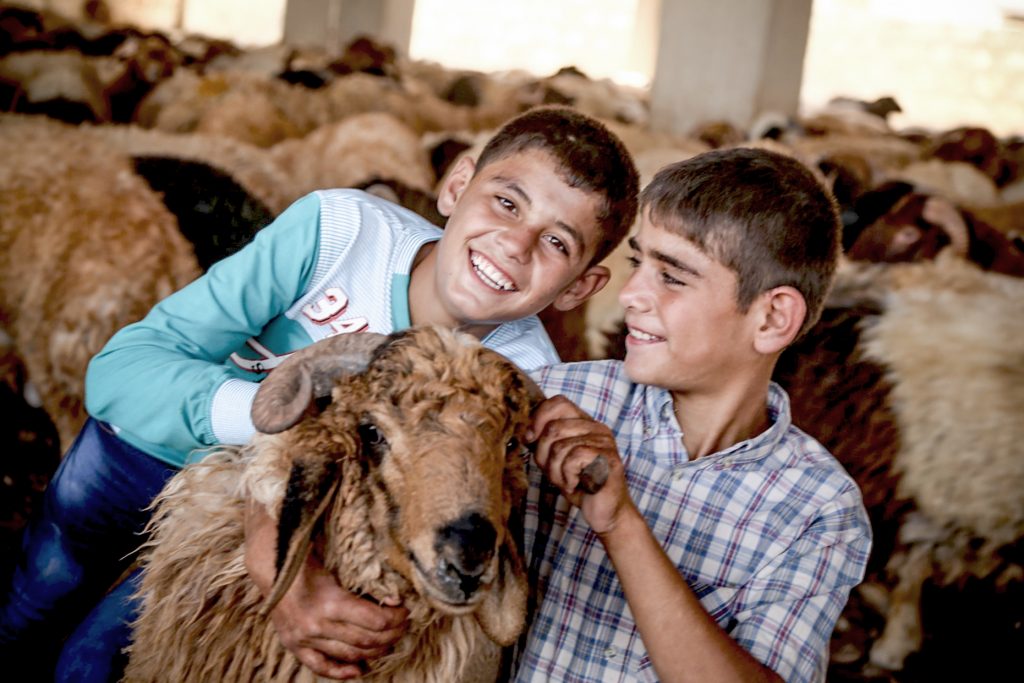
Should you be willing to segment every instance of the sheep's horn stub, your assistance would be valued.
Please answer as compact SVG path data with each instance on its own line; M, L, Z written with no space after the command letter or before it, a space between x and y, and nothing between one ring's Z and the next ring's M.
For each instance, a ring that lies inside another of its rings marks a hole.
M607 460L604 455L599 455L584 468L581 473L577 489L585 493L591 494L595 493L601 489L606 481L609 473L609 466Z
M375 349L387 339L386 335L371 333L354 333L334 336L314 343L292 354L264 380L257 391L251 410L252 421L257 430L264 433L276 433L286 430L298 422L307 408L314 399L329 395L333 386L339 378L364 371Z

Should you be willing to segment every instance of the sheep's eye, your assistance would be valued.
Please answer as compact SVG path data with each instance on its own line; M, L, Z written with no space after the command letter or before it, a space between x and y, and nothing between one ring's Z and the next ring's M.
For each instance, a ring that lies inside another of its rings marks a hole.
M508 455L517 455L525 459L529 453L528 448L516 438L512 437L506 444L506 451Z
M368 423L364 423L359 426L359 432L362 442L366 445L375 447L386 446L387 442L384 436L376 426Z
M364 455L370 462L380 463L388 450L388 444L386 439L380 430L375 425L365 422L358 426L358 431L361 442Z

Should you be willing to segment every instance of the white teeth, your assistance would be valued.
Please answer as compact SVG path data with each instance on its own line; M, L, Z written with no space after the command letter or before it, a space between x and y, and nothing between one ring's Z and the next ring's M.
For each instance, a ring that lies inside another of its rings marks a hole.
M509 280L487 260L476 254L471 254L471 261L475 271L487 285L497 290L504 291L512 291L516 289L514 283Z
M639 340L646 341L650 341L659 340L660 338L642 331L630 328L629 331L629 336Z

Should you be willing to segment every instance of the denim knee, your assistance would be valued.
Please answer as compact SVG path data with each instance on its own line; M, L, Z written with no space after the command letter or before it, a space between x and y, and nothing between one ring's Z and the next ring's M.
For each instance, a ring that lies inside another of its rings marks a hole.
M131 641L131 624L137 616L138 602L132 597L141 579L141 570L137 570L108 593L80 624L66 641L57 662L54 680L58 682L79 683L105 683L109 681L118 681L122 678L127 661L124 651Z

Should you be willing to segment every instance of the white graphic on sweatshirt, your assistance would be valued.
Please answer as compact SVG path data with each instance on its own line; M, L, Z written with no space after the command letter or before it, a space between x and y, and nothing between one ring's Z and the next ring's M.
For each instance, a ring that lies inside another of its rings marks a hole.
M323 298L302 308L302 313L315 324L322 325L329 325L333 332L331 336L338 334L345 334L363 331L368 328L368 320L364 317L357 317L344 320L339 319L348 307L349 300L347 296L340 288L334 287L325 290Z
M365 317L356 317L343 320L339 319L347 308L349 301L347 296L339 287L326 289L321 299L302 308L302 313L310 320L318 325L328 325L331 331L328 336L361 332L369 328L368 321ZM231 354L230 359L241 369L255 373L265 373L277 367L290 353L276 355L254 338L246 340L246 344L261 357L254 359L245 358L236 353Z
M268 372L279 365L290 355L290 353L277 355L258 342L255 338L249 338L245 344L262 356L258 359L251 359L245 358L236 353L232 353L230 358L238 367L249 372L260 373Z

